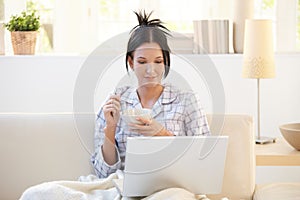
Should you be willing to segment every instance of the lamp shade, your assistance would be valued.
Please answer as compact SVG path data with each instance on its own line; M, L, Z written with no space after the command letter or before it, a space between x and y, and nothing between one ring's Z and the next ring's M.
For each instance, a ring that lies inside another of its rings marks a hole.
M271 20L255 19L247 19L245 25L244 45L243 58L243 63L242 78L273 78L275 75L275 69L274 56L273 43L272 22Z

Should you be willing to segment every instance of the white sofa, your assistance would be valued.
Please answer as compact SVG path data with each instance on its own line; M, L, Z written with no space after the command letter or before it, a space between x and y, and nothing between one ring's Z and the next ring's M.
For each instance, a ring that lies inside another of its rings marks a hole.
M0 160L1 164L0 177L2 178L0 182L0 199L10 200L19 198L23 191L30 186L47 181L60 180L76 180L79 176L94 173L89 161L90 154L93 150L94 115L88 114L57 113L47 114L31 114L5 113L0 115L0 132L1 136L0 145ZM253 135L253 124L251 116L241 115L226 115L223 128L222 133L230 136L228 153L226 163L223 191L221 195L211 196L213 198L217 198L221 196L227 196L233 199L251 199L255 188L255 165ZM217 119L220 115L214 118L210 114L208 120ZM214 131L214 125L210 128Z
M78 176L92 174L93 170L90 164L90 154L93 150L94 118L93 114L52 113L48 114L34 114L4 113L0 115L0 158L1 166L0 175L1 179L0 184L0 198L5 200L18 199L24 190L30 186L48 181L61 180L77 180ZM248 200L252 199L255 188L255 161L254 144L253 121L251 116L244 115L225 114L224 123L221 131L217 128L216 119L222 118L222 115L208 115L209 122L213 133L221 133L225 135L229 135L229 143L226 161L222 194L210 196L213 199L219 199L225 196L231 199L243 199Z

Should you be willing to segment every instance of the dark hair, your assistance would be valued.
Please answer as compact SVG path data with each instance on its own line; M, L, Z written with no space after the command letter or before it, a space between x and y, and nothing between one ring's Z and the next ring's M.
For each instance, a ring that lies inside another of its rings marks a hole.
M128 70L128 59L129 57L133 59L133 52L140 46L144 43L152 43L152 42L156 43L161 47L162 51L165 68L165 72L164 77L168 75L170 67L170 49L168 45L167 38L170 34L168 29L164 26L163 27L162 23L160 19L155 19L149 20L149 18L152 13L146 14L144 10L144 12L140 11L138 14L138 12L134 12L136 15L138 19L139 24L132 29L131 32L127 47L126 60L125 58L127 72Z

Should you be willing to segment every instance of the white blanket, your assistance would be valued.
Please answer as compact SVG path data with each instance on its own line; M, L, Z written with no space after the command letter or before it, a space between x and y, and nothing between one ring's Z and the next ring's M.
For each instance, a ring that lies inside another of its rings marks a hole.
M130 198L122 197L114 186L111 180L118 178L117 174L115 173L104 179L99 179L95 176L91 175L84 177L80 177L78 181L60 181L48 182L44 183L28 188L21 196L20 200L58 200L100 200L136 200L142 198ZM186 190L179 188L170 188L158 192L151 195L141 199L146 200L183 200L181 199L190 200L210 200L204 195L195 195Z

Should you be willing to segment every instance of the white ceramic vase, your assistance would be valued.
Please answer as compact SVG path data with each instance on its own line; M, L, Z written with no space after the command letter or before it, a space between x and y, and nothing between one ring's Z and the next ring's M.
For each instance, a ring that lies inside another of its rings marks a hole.
M244 36L245 20L247 19L251 19L253 18L254 8L254 0L233 0L233 45L234 53L243 53L244 40Z

